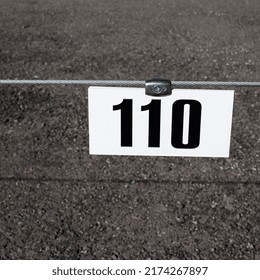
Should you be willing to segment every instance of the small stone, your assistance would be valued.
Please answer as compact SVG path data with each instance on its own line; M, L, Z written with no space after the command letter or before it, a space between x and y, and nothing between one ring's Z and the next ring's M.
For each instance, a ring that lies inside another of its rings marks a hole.
M234 210L233 201L234 203L234 198L232 196L228 196L225 194L224 193L223 199L225 206L226 209L231 211Z
M212 208L214 208L219 204L217 202L213 201L211 205Z

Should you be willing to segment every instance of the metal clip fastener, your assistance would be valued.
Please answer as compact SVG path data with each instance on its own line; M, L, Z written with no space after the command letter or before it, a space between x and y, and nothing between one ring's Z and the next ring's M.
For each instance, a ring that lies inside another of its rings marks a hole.
M147 80L145 83L145 91L146 95L157 96L164 96L171 95L172 91L172 87L171 82L170 80L162 79L150 79L152 80Z

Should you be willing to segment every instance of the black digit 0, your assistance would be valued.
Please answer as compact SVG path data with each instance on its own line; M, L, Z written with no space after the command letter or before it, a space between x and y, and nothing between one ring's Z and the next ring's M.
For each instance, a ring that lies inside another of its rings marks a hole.
M141 111L145 111L148 110L149 112L149 130L148 135L149 133L148 140L148 146L151 147L160 147L160 133L161 113L161 100L152 100L150 103L144 106L141 106Z
M176 148L192 149L198 147L200 142L201 115L201 103L196 100L178 100L173 103L172 108L172 129L171 142L173 147ZM189 105L190 111L189 117L188 136L188 143L183 144L184 112L184 107L186 104Z
M122 103L113 106L113 111L120 110L121 110L121 146L124 147L132 147L132 145L133 139L132 141L133 136L132 129L133 131L132 125L133 127L133 104L132 99L124 99Z

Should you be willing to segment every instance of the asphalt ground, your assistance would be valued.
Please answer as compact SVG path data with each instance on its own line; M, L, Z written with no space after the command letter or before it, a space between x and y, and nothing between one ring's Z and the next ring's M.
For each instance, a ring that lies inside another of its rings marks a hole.
M260 259L260 180L259 172L260 162L259 89L247 88L236 89L234 108L230 157L226 159L205 158L101 156L89 156L88 148L87 88L82 86L28 86L0 85L0 259ZM168 78L172 80L259 81L260 33L260 5L258 0L245 1L239 0L189 0L133 1L119 0L101 1L0 0L0 79L133 79L144 80L154 77Z

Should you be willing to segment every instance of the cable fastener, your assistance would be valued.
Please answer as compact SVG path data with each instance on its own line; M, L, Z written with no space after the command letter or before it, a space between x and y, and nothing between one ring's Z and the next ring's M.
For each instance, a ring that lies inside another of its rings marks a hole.
M153 79L145 81L145 91L146 95L155 96L166 96L171 95L172 91L172 84L170 80L162 79Z

